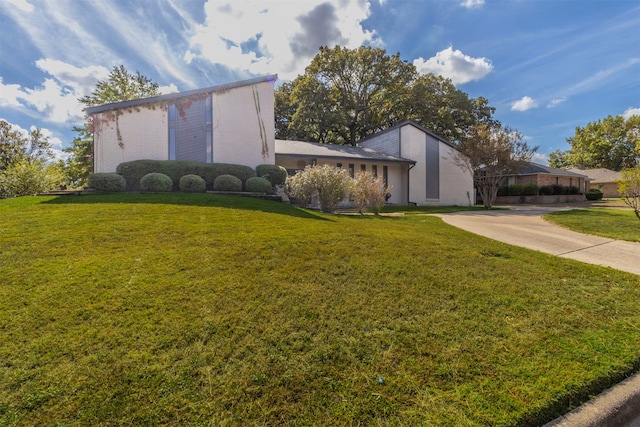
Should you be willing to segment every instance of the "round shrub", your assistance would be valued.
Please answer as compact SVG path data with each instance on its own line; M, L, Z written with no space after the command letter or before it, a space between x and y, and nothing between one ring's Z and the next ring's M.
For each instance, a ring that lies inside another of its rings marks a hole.
M180 191L184 192L193 193L200 193L205 192L206 188L206 184L205 180L201 177L197 175L191 174L187 174L189 175L182 176L179 181L179 187Z
M585 194L587 200L598 200L602 199L603 195L602 191L598 189L593 188L593 189L588 190Z
M268 180L264 178L260 177L251 177L246 182L246 189L248 192L263 193L269 194L273 193L272 183Z
M105 192L121 192L125 191L126 187L126 181L124 177L118 174L114 173L95 173L89 177L88 182L88 186L98 191Z
M520 196L522 193L523 189L521 185L517 184L512 184L508 186L508 192L510 196Z
M173 183L170 177L164 174L158 173L148 173L141 178L140 183L140 187L141 191L146 192L172 192Z
M242 192L242 181L238 178L232 175L221 175L216 177L213 185L214 191L219 191Z
M524 186L523 191L523 195L530 196L534 196L538 195L538 185L535 183L529 183Z
M275 165L264 164L256 166L256 173L258 177L266 178L270 182L272 187L274 187L277 185L284 185L288 174L287 173L286 169L281 166Z

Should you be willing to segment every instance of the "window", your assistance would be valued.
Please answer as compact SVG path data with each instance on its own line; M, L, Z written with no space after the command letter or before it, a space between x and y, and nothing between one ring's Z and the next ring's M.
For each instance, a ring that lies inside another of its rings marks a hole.
M168 106L168 121L169 143L169 160L176 160L176 123L177 109L174 103Z
M364 172L366 171L366 166L365 164L361 164L361 171Z
M377 173L377 165L372 165L372 171L375 178L377 178L378 174Z
M388 185L388 168L385 164L383 167L383 181L385 185Z
M354 175L354 171L355 167L354 164L349 164L349 174L353 179Z
M342 168L342 163L337 163L337 168Z

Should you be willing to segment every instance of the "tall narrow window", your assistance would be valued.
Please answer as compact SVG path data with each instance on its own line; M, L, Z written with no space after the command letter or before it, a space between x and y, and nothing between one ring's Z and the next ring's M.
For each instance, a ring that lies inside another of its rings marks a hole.
M169 152L168 154L169 160L176 160L176 124L177 110L175 104L170 104L168 107L168 118L169 148Z
M388 185L388 166L384 165L383 168L383 181L385 185Z
M349 164L349 173L352 178L354 177L354 164Z
M377 170L377 165L372 165L372 171L375 178L377 178L378 175Z
M366 171L366 166L365 164L361 164L361 171L364 171L362 172Z
M205 109L205 136L206 154L207 162L212 163L213 159L212 122L212 95L208 95L206 98Z

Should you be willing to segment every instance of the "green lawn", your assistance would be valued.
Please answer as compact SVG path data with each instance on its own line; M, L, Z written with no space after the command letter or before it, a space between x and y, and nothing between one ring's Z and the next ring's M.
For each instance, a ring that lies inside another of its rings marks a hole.
M545 215L544 218L557 224L577 232L605 237L615 239L636 242L640 242L640 222L631 208L621 209L591 208L555 212Z
M509 246L456 229L431 216L372 217L323 215L272 202L211 195L135 195L39 197L0 200L0 426L229 425L540 425L640 368L640 288L637 276Z

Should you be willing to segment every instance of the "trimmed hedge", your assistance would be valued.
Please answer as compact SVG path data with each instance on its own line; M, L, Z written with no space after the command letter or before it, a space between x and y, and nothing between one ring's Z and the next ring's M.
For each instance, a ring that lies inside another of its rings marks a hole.
M246 191L251 192L259 193L272 194L273 190L272 183L268 180L262 177L250 177L246 182Z
M126 181L124 177L115 173L95 173L89 177L88 182L88 186L98 191L105 192L124 192L126 188Z
M523 195L528 196L537 196L538 194L539 189L537 184L535 183L529 183L524 186L523 191Z
M192 174L188 174L181 177L179 181L179 187L180 191L184 192L193 193L201 193L206 191L206 184L205 180L201 177L197 175Z
M204 179L206 184L206 189L212 190L214 185L214 181L218 176L225 175L233 175L245 183L248 178L256 176L256 172L250 167L242 165L219 163L207 163L191 161L173 160L137 160L122 163L117 167L116 172L124 177L127 183L126 191L135 192L141 190L139 184L141 178L148 173L162 173L170 177L172 181L173 191L180 191L179 185L180 179L186 175L197 175Z
M238 178L232 175L221 175L215 178L213 187L214 191L219 191L242 192L242 181Z
M603 198L603 192L598 189L593 188L593 189L588 190L585 194L587 200L599 200Z
M257 176L267 179L271 184L274 188L277 185L284 185L288 175L286 169L281 166L265 164L261 164L256 167L256 172Z
M173 185L172 181L170 177L164 174L160 173L149 173L141 178L140 183L140 189L145 192L171 192Z

